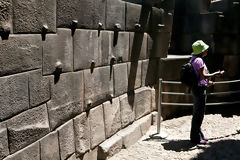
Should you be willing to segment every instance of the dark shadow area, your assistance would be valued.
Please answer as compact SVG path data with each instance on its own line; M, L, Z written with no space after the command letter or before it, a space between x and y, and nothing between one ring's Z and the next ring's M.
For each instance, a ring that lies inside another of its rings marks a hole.
M238 140L221 140L223 141L213 142L214 143L209 142L210 147L204 148L202 149L204 150L203 152L198 154L197 157L191 159L194 160L239 160L240 158L240 153L239 155L240 149L240 141Z
M132 45L132 47L130 51L130 62L131 62L129 71L128 80L128 91L130 92L134 90L135 89L135 85L136 77L138 66L138 61L140 56L143 40L144 36L144 32L135 32L134 35ZM148 15L150 11L148 7L142 6L141 11L139 22L140 25L142 26L146 26L148 18L149 17L145 15ZM134 100L133 101L134 103Z

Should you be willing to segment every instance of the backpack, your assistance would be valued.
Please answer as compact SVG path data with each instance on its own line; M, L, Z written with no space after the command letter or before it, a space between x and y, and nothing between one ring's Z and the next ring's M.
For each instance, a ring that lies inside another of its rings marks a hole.
M199 79L196 74L193 66L191 62L189 62L187 63L182 65L180 72L180 81L184 84L191 88L192 86L193 88L193 86L198 84L198 79Z

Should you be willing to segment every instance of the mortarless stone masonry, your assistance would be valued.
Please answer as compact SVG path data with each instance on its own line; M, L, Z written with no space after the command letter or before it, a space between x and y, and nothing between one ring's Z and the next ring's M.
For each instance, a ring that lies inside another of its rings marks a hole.
M150 126L152 121L152 111L156 111L158 98L158 81L160 77L166 80L178 80L177 68L189 58L184 57L177 60L168 54L190 54L192 41L202 39L208 43L212 49L211 55L218 57L219 67L226 68L226 79L239 79L239 55L240 51L237 45L239 41L239 7L236 3L223 7L218 5L224 2L212 3L200 3L196 0L188 4L186 0L36 0L0 0L0 139L0 160L41 160L47 159L56 160L64 159L69 160L104 160L136 142L147 130ZM178 111L165 106L161 116L165 117ZM228 84L223 87L215 87L214 90L223 92L230 89L239 88ZM190 100L184 98L163 96L163 100L170 101L177 101ZM173 89L180 91L185 91L183 87L165 86L165 90ZM224 16L214 12L224 10ZM214 13L208 12L209 7ZM200 21L195 21L196 17Z

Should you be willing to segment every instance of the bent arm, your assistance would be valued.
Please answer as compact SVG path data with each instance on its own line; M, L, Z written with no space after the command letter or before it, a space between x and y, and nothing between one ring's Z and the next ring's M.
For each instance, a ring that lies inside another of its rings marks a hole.
M200 71L198 71L202 79L206 79L217 75L221 75L224 73L220 71L219 71L212 73L207 73L204 69L204 67L203 67L198 70Z

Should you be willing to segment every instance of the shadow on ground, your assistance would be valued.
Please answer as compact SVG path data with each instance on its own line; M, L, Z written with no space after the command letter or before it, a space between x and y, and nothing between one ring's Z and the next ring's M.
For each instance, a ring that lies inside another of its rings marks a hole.
M198 154L195 158L192 158L192 160L239 160L240 158L240 140L222 140L215 142L211 142L209 143L209 147L203 148L203 152Z
M225 138L239 134L240 134L240 130L235 133L219 137L211 138L210 138L208 143L205 145L196 145L192 143L188 140L170 140L164 139L148 138L143 141L150 141L161 142L165 150L169 150L177 152L181 152L183 151L187 152L193 150L200 149L204 150L203 151L193 158L190 160L240 160L240 140L224 139Z

